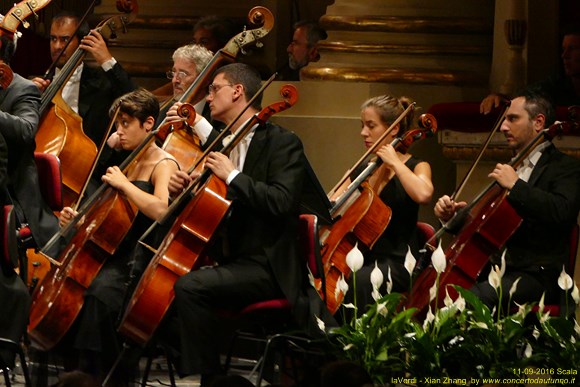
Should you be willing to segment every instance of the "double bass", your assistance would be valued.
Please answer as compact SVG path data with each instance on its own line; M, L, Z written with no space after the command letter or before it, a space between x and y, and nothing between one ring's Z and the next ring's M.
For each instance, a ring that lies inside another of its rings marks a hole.
M213 57L183 94L178 101L187 105L180 113L181 116L195 118L195 111L191 104L196 103L205 96L211 76L215 70L225 64L233 62L240 52L245 53L245 49L252 44L261 45L261 40L272 30L274 23L273 14L265 7L257 6L250 10L247 17L249 22L254 25L260 25L257 28L243 31L231 38L223 48L217 51ZM159 137L163 140L162 148L176 158L181 168L186 169L201 159L200 142L190 125L167 124L165 119L161 124L167 129L161 129Z
M352 272L346 263L346 255L358 244L370 249L387 228L391 218L392 211L377 195L368 183L368 179L383 162L378 158L371 162L350 184L334 203L330 212L335 221L331 226L321 228L320 233L322 263L324 275L321 280L315 281L315 285L321 297L326 301L327 307L332 314L336 313L344 298L344 294L336 288L341 277L347 279ZM406 153L411 145L416 141L432 136L437 130L436 118L429 114L422 114L419 119L419 128L406 131L403 136L394 139L391 145L399 152ZM359 161L363 160L381 144L383 140L415 105L410 105L375 143ZM330 193L330 197L345 180L349 173L344 178ZM353 171L357 167L352 167L349 171Z
M174 298L173 286L179 277L204 265L210 264L207 255L207 251L214 239L218 228L229 211L231 202L225 198L227 189L226 183L211 174L209 170L205 170L175 201L168 212L183 207L155 254L141 278L128 304L118 330L123 335L137 344L144 346L151 338L171 305ZM227 154L249 131L256 124L263 124L274 114L290 108L297 102L297 92L293 85L286 85L281 88L281 94L285 101L275 103L266 107L256 114L236 132L232 140L222 148L221 152ZM184 208L181 202L187 203ZM192 192L194 197L189 199ZM227 128L222 133L226 133Z
M98 152L97 145L84 133L82 119L78 113L74 112L62 98L62 91L75 70L83 60L86 54L85 50L78 47L63 67L43 93L39 110L41 118L36 136L36 152L53 154L60 159L62 172L63 194L63 201L65 206L78 207L74 204L79 201L96 163ZM124 14L112 16L102 21L96 28L104 39L109 39L126 30L126 26L136 17L137 3L132 0L129 15Z
M469 205L459 210L449 222L426 244L426 248L434 249L433 243L444 231L449 230L455 234L449 245L444 251L446 261L446 268L439 276L438 293L431 301L430 290L439 275L431 264L417 276L406 303L406 308L416 308L418 316L424 316L431 304L441 303L447 291L452 298L457 298L457 292L447 285L458 285L464 288L469 288L476 283L478 276L487 264L491 255L501 250L522 223L523 219L515 210L507 200L508 190L494 181L481 191ZM545 141L550 141L556 136L568 133L573 130L577 131L580 127L579 123L559 122L539 132L535 138L510 161L509 165L516 169L535 147Z

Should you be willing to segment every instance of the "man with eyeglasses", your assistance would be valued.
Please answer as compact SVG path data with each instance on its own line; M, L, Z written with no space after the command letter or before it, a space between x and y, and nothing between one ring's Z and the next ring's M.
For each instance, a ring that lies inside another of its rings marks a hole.
M305 193L314 187L325 196L317 179L313 176L300 139L292 132L270 122L254 125L228 156L219 152L209 152L204 165L227 186L226 198L232 201L230 213L226 219L222 238L209 255L219 265L191 272L178 279L175 285L174 314L162 330L161 337L171 342L179 353L176 365L181 375L201 374L201 386L208 386L222 371L220 364L220 318L214 310L239 310L252 303L285 297L295 309L294 314L301 324L311 328L311 332L319 332L313 314L327 313L325 317L332 319L317 294L309 303L303 286L306 282L296 246L298 219L302 204L312 208L312 197ZM255 69L243 63L234 63L219 68L215 73L206 98L213 118L230 125L233 134L261 110L261 95L248 107L250 99L260 90L261 76ZM182 172L173 175L169 191L177 195L190 181L190 176ZM204 145L211 143L219 133L213 130L208 133L198 133ZM318 299L317 312L310 309ZM180 340L167 337L177 333Z
M176 49L172 55L173 65L172 69L166 73L167 78L171 80L173 93L171 98L162 103L160 112L156 122L156 126L160 125L164 120L167 122L174 122L183 119L177 114L178 108L183 104L180 100L189 87L193 84L199 73L203 70L213 57L212 53L204 47L199 45L189 44ZM195 127L204 126L206 131L211 129L209 110L206 107L205 99L203 99L194 106L196 112ZM107 141L110 147L117 149L119 148L118 136L114 132Z

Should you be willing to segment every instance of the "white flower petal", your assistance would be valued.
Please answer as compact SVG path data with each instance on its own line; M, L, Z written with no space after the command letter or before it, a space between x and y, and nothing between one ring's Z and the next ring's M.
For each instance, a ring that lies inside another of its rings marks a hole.
M539 302L538 307L538 313L542 314L544 310L545 306L544 300L545 296L545 293L543 293Z
M323 321L317 316L315 316L318 326L321 331L325 332L325 325L324 321Z
M511 287L509 293L509 294L511 298L517 289L517 286L519 282L521 279L521 277L518 277L514 282Z
M497 290L499 288L501 281L500 274L500 270L496 264L490 272L488 276L488 281L489 283L493 288Z
M565 291L566 291L572 288L574 284L572 279L571 276L566 273L564 266L563 267L561 273L558 279L558 284L561 289Z
M352 272L356 272L361 269L364 263L364 258L362 253L358 248L358 241L353 248L346 256L346 262L348 266L351 270Z
M524 352L524 357L526 358L530 358L532 355L532 348L530 344L528 343Z
M459 312L463 312L466 306L466 302L464 298L460 295L455 301L454 303L456 307Z
M407 254L406 255L405 259L404 266L410 275L412 275L416 264L416 259L413 255L411 251L410 246L408 246Z
M576 283L575 282L573 290L571 294L572 297L574 301L577 305L580 305L580 292L578 287Z
M391 270L390 265L388 266L387 279L386 286L387 294L390 294L392 290L393 286L393 283L391 274Z
M453 301L449 294L447 287L445 290L446 291L446 295L444 299L444 305L448 307L451 307L449 306L453 305Z
M506 263L505 256L507 252L507 249L504 249L504 250L501 257L501 266L499 275L500 279L504 277L503 276L505 273L506 267Z
M437 273L441 273L445 270L446 266L446 259L445 254L442 248L441 243L440 242L438 246L436 249L433 253L431 258L432 264Z
M437 285L435 282L432 287L429 289L430 301L430 302L434 300L436 300L435 299L437 295Z
M377 301L382 297L380 293L377 289L373 287L373 290L371 294L374 300Z
M375 266L370 275L370 281L374 288L378 289L382 286L383 280L383 275L382 271L378 268L378 264L376 260L375 262Z

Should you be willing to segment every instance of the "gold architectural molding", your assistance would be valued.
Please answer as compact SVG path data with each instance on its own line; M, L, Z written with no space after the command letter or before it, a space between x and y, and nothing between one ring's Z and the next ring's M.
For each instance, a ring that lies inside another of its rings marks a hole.
M491 47L487 46L474 46L476 45L456 46L400 44L369 43L352 41L324 41L319 44L319 50L325 52L348 53L383 54L387 53L394 54L429 55L473 55L488 56L491 52Z
M331 67L319 67L311 65L302 69L301 74L301 79L306 80L352 81L361 82L407 83L422 84L454 85L483 85L488 81L480 76L469 72L446 70L414 69L399 69L375 67L360 67L344 66L339 63Z
M320 22L325 29L332 31L362 31L412 33L434 33L447 34L451 33L460 34L491 34L493 26L489 23L480 19L460 18L447 18L439 17L435 18L419 17L383 16L339 16L325 15L321 17Z

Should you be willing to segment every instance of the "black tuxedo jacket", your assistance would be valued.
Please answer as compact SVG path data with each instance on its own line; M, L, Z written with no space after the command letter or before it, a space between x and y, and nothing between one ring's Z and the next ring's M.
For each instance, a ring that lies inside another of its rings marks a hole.
M523 219L522 223L507 243L509 257L506 264L513 267L521 268L542 266L561 270L563 262L567 262L571 229L576 222L580 208L580 161L557 150L554 145L549 145L545 150L533 170L528 183L519 179L509 193L508 201Z
M7 143L8 151L7 169L8 177L6 182L9 195L9 199L15 206L21 222L26 221L29 225L33 236L38 246L43 246L59 229L56 217L42 198L34 156L35 144L35 136L38 128L40 96L38 88L31 82L14 73L14 78L9 86L5 89L0 91L0 133Z
M297 232L299 213L305 208L319 208L327 199L306 158L301 141L295 134L281 127L268 122L258 127L255 132L249 147L242 172L233 179L228 188L227 198L233 200L231 214L227 226L228 247L232 254L238 257L265 256L280 287L293 307L297 320L310 332L320 332L316 326L314 314L331 324L332 318L317 293L310 291L305 272L306 262L299 254L297 240ZM213 130L208 143L218 134ZM327 213L318 215L328 216L328 207L321 209ZM324 197L316 197L319 192Z
M136 86L119 63L116 63L111 70L105 72L99 67L91 67L85 64L82 71L79 92L79 114L83 120L83 129L86 135L91 138L98 148L101 144L110 120L108 112L110 107L116 98L124 94L136 89Z

